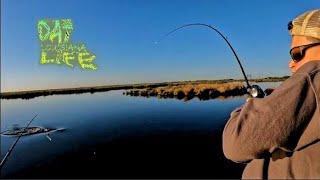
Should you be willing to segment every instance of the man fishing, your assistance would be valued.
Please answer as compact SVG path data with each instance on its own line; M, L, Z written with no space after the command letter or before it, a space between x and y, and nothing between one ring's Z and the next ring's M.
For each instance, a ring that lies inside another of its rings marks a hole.
M248 179L287 179L291 178L304 179L320 179L320 9L306 12L289 23L288 27L292 40L290 54L292 59L289 64L289 67L293 73L291 77L285 81L271 94L264 98L248 98L246 103L241 107L232 112L230 118L225 126L223 134L223 150L226 157L231 160L237 162L248 163L241 178Z

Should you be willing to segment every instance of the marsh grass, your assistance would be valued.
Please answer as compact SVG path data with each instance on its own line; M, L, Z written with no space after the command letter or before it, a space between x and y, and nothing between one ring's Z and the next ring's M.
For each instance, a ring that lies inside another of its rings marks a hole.
M237 86L241 84L245 80L241 79L223 79L219 80L207 80L185 81L166 82L158 83L148 83L134 84L114 85L98 86L86 87L68 88L52 89L36 90L24 91L2 92L0 94L1 99L15 99L19 98L24 99L28 99L40 96L45 96L67 94L76 94L87 93L104 92L112 90L131 90L123 94L131 95L152 96L156 95L164 97L176 97L180 98L184 96L196 96L200 97L205 95L207 92L213 94L219 93L223 95L222 96L230 94L241 94L242 91L237 90ZM271 77L255 79L250 79L251 82L280 82L286 80L290 76L285 76L281 77Z
M151 88L137 89L130 90L125 93L126 95L137 96L142 96L147 97L152 96L156 96L160 98L174 98L188 100L192 99L193 97L197 97L202 100L214 98L221 96L235 96L242 95L246 93L246 89L242 82L228 82L226 83L207 83L191 84L169 85L168 86Z

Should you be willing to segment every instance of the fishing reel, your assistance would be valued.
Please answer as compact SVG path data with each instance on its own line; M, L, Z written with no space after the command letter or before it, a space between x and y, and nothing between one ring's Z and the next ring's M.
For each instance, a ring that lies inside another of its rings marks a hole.
M265 93L260 86L256 85L252 85L252 86L247 88L247 91L250 96L254 98L263 98L267 95Z

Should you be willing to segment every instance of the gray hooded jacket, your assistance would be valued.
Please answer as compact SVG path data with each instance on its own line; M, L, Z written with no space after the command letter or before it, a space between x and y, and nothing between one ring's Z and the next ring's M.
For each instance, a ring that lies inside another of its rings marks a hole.
M226 157L232 161L239 162L248 163L243 173L242 178L249 179L273 178L282 179L294 178L303 179L309 178L316 179L320 179L320 60L308 62L304 65L288 79L281 84L272 94L262 99L250 99L241 107L232 112L230 118L225 126L223 134L223 150Z

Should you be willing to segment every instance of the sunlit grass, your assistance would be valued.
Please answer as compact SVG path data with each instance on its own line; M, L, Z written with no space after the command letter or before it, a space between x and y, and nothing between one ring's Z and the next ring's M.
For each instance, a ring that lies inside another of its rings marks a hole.
M194 97L199 97L200 99L204 99L215 98L219 96L232 96L241 95L245 94L246 90L244 85L240 82L228 82L226 83L205 83L191 84L169 85L161 87L150 88L136 89L130 90L126 92L127 95L136 96L155 96L167 98L167 97L172 98L176 98L180 99L184 98L191 99Z

